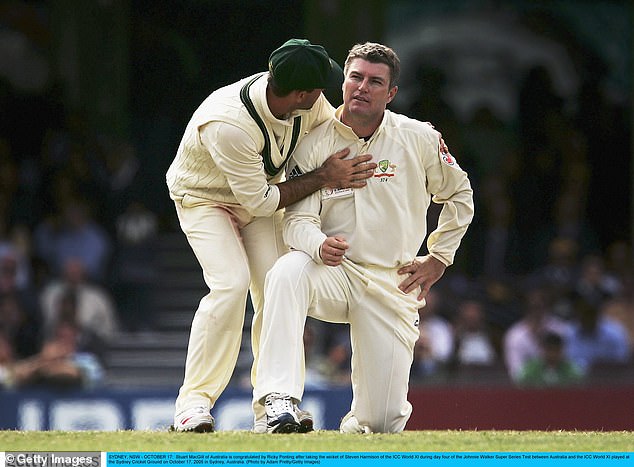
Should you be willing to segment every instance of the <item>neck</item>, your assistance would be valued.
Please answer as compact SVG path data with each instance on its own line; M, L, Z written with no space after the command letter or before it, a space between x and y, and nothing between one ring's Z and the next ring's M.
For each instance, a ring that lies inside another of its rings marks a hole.
M355 134L360 138L368 138L373 135L377 128L379 127L383 117L383 113L378 117L366 118L360 117L349 113L344 110L341 115L341 121L352 129Z

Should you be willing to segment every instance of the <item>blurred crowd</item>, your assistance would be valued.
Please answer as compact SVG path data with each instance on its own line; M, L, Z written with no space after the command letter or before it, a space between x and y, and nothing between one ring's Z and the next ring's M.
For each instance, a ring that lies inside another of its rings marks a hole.
M146 207L138 194L144 188L135 147L128 141L92 134L82 123L81 117L66 110L52 95L34 96L14 92L2 82L1 103L3 118L0 136L0 386L92 387L103 382L108 344L118 331L136 329L147 310L144 291L153 277L151 243L159 229L159 217ZM30 123L23 120L29 115L34 117Z

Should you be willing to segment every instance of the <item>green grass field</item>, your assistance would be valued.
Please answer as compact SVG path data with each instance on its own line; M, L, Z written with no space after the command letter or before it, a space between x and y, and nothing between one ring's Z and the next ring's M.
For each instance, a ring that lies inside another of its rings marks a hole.
M114 432L98 431L65 432L57 431L0 431L0 451L92 451L115 452L137 451L166 452L366 452L588 452L634 452L634 432L520 431L409 431L399 434L342 435L336 431L323 430L305 434L279 435L258 435L245 431L223 431L207 434L146 431L118 431Z

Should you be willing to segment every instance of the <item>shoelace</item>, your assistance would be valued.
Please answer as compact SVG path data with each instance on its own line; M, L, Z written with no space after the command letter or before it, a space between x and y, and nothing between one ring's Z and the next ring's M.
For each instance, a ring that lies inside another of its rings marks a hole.
M278 415L284 413L291 413L294 411L292 399L289 395L273 393L266 398L265 405L274 415Z

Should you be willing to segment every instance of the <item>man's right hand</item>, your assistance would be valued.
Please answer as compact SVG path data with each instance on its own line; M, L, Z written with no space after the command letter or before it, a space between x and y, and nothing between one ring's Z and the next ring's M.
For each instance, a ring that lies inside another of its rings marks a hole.
M346 148L331 155L322 165L319 170L322 171L323 186L329 188L362 188L367 184L366 180L372 176L377 165L376 163L372 162L372 155L366 154L362 155L358 155L350 159L344 159L350 152L350 148Z
M345 239L340 236L335 236L333 237L327 237L322 244L320 248L320 255L324 264L328 266L339 266L343 261L345 253L349 246Z

